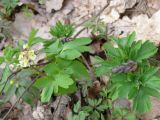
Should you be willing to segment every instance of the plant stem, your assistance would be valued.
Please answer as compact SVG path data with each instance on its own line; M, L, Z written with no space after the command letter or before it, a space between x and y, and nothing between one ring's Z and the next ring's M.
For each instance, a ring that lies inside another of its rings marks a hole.
M76 28L82 25L87 22L94 17L96 18L101 15L102 12L109 6L110 2L110 0L107 0L107 4L101 9L100 9L98 13L92 16L92 17L85 20L75 26L75 28Z
M26 89L19 98L19 99L16 100L16 101L5 115L2 119L3 120L5 120L9 114L13 109L16 105L21 99L24 95L29 89L31 86L32 88L33 83L34 84L36 80L35 78L32 82Z
M90 76L93 81L96 81L96 77L92 68L88 63L86 59L83 55L82 53L81 55L82 59L89 70Z
M87 19L83 21L79 24L75 25L75 28L79 28L78 27L83 25L85 23L89 21L90 19L99 17L104 10L109 6L110 2L110 0L108 0L106 5L96 14L92 16L92 17ZM74 36L73 38L75 38L82 32L87 28L85 27L84 27L78 31Z
M36 65L32 65L28 67L22 68L12 73L11 74L7 79L6 82L5 82L3 87L0 93L0 97L2 95L5 88L10 79L16 75L23 70L26 69L31 68L29 67L42 66L50 63L52 61L47 61L49 62L41 63Z

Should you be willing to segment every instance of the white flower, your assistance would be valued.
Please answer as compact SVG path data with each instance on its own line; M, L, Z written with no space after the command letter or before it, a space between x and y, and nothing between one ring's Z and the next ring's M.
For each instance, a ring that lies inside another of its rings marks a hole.
M28 44L24 44L23 47L23 49L29 49L29 48Z
M23 46L23 50L24 51L20 52L18 60L19 60L19 65L22 67L26 67L30 66L31 62L34 62L36 58L36 56L34 50L30 49L28 45L26 44L24 45Z

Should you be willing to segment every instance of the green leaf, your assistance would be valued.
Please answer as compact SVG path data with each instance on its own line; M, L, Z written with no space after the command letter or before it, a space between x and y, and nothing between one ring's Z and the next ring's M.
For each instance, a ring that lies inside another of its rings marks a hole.
M46 53L51 54L57 54L61 51L62 47L59 40L56 40L56 41L49 45L45 50Z
M88 101L89 105L93 107L94 105L95 107L94 100L89 98Z
M64 50L69 49L75 49L80 46L86 45L90 43L91 43L91 39L89 38L78 38L74 39L74 40L64 44L64 49L63 47Z
M92 120L98 120L100 117L100 113L99 115L98 111L94 110L92 114L91 115Z
M5 60L5 58L4 57L0 56L0 64L2 64Z
M127 114L128 115L124 118L127 120L136 120L136 115L132 113L131 113Z
M41 96L41 102L49 102L51 97L53 93L54 87L53 89L54 83L55 82L49 82L51 83L46 86L45 87L42 91Z
M10 73L10 69L8 64L7 63L3 71L2 76L2 82L6 82L8 78Z
M68 87L74 83L72 79L71 79L69 75L65 74L57 74L59 75L55 75L55 79L54 84L63 88L70 88Z
M149 111L151 108L151 101L149 96L145 94L142 90L140 90L136 97L133 101L133 109L142 114Z
M41 43L45 41L45 39L39 37L35 37L31 44L32 46L36 44Z
M79 100L75 105L74 103L74 108L73 109L75 113L78 113L81 107L81 104Z
M131 48L133 49L130 49L129 56L130 59L132 60L136 60L137 59L137 55L138 51L141 47L142 43L142 41L134 41L132 44Z
M101 104L100 106L97 106L97 110L102 111L106 110L110 107L109 106L105 104Z
M150 87L151 88L160 89L159 87L160 85L160 78L156 76L153 76L148 80L147 81L145 84L145 85Z
M11 13L18 4L18 0L1 0L3 6L4 6L7 16L9 17Z
M127 35L127 42L128 40L127 45L130 47L131 46L135 39L136 35L136 34L137 33L133 32L132 33Z
M152 77L156 74L159 68L153 67L148 67L150 68L145 68L145 70L143 74L142 73L142 78L143 82L146 82Z
M35 97L31 94L28 92L27 92L23 95L22 99L23 101L32 106L33 106L37 103L34 103L34 99Z
M65 38L71 37L74 31L74 30L73 26L68 24L67 26L67 24L63 24L59 21L58 21L55 26L51 27L50 31L51 35L52 35L58 38L67 37Z
M16 97L18 98L24 93L25 89L24 87L19 87L16 92Z
M44 88L42 92L41 97L42 102L48 102L50 99L51 95L53 92L53 90L55 94L60 95L64 94L65 93L70 93L76 90L76 87L73 80L71 79L69 75L65 74L56 74L58 75L50 76L49 78L49 76L38 79L34 85L38 87L40 87ZM49 92L48 93L48 94L45 93Z
M118 48L125 49L125 48L127 45L128 40L127 37L120 38L112 36L111 39L112 40L118 45Z
M121 97L128 97L128 95L130 91L133 86L134 85L130 83L132 82L126 82L125 84L125 81L122 85L122 87L121 85L118 89L119 94L118 92L120 98Z
M111 44L107 43L106 42L103 46L104 49L107 50L107 55L111 57L120 57L120 55L117 51L117 48L114 48Z
M68 120L73 120L73 115L71 111L68 113Z
M4 50L4 54L5 58L7 61L11 61L13 56L15 52L13 48L9 46L7 46Z
M44 67L44 71L49 75L52 76L59 73L62 69L60 68L58 64L54 63L50 63ZM65 66L60 66L63 67Z
M128 98L131 99L135 98L138 92L139 91L137 87L132 87L128 95Z
M89 46L79 46L74 49L78 50L80 52L87 52L91 51L91 47Z
M128 44L128 38L126 37L122 37L124 38L120 38L118 41L118 45L121 49L125 49L128 45L127 42Z
M124 84L127 80L127 74L119 73L121 74L115 74L111 76L111 79L113 83L123 83Z
M6 91L5 89L5 93L6 95L4 97L4 101L6 102L10 100L12 96L13 97L14 96L17 88L15 85L10 85L10 83L8 87Z
M35 81L34 86L35 86L39 88L43 88L52 82L52 81L49 77L46 76L44 77L39 78Z
M33 86L27 91L35 97L33 98L38 100L40 99L36 99L40 97L40 92L38 88Z
M81 62L77 61L73 61L72 65L71 66L71 67L73 71L73 76L78 79L83 79L84 78L89 79L89 74L86 68Z
M73 60L79 57L80 57L81 53L78 51L74 49L69 49L62 51L59 56L62 58L68 59L69 60Z
M151 96L152 96L156 97L160 99L160 91L159 91L154 88L147 87L143 87L143 91L147 94Z
M89 57L91 58L91 61L93 65L96 64L100 64L104 62L104 61L101 57L97 56L92 57L94 56Z
M140 60L146 59L153 56L157 51L157 49L154 44L148 41L147 41L145 42L144 42L138 52L137 57L137 61L142 61Z
M36 42L34 41L37 33L39 31L36 29L32 29L32 30L29 36L28 40L28 44L29 46L34 45L32 44Z
M119 61L115 60L111 60L113 61L105 61L101 63L99 67L96 68L96 76L99 76L104 75L110 72L111 72L112 68L113 68L120 64Z
M90 106L85 106L81 108L83 109L82 110L88 113L92 111L94 109Z
M70 94L76 91L77 89L76 83L75 82L71 85L69 85L69 88L66 88L58 87L58 93L56 93L58 94L54 93L59 96L60 95Z
M89 114L83 111L80 111L78 115L79 117L79 119L77 120L86 120L86 118Z

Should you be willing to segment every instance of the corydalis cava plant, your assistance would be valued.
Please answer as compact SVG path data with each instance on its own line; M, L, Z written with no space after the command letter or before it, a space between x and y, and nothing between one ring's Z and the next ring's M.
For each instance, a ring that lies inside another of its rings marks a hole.
M114 100L118 98L127 98L133 101L133 109L139 113L143 113L149 111L151 108L151 99L150 101L151 95L155 97L160 98L160 78L157 73L158 69L158 68L153 66L149 63L148 58L152 57L157 51L157 49L154 44L149 41L141 42L143 41L135 41L135 33L133 32L133 33L128 35L127 37L121 38L111 37L111 41L107 43L105 43L103 47L105 52L107 56L107 60L103 60L98 68L96 68L96 74L99 76L106 74L111 77L110 78L110 82L108 83L109 91L109 96ZM117 46L116 48L115 48L112 43L114 42ZM131 66L128 65L133 65Z

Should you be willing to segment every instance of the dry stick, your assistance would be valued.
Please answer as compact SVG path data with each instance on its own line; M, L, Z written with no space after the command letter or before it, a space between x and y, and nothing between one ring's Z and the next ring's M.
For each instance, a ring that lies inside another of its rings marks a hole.
M14 72L9 76L4 84L4 85L0 93L0 95L2 95L5 88L9 80L14 76L20 72L25 69L28 69L30 67L27 67L20 69ZM41 63L36 65L32 65L31 67L38 66L46 65L47 64L51 62L52 61L49 61L45 63Z
M99 16L100 16L101 13L109 6L110 0L108 0L107 4L95 15L94 16L83 21L79 24L78 24L74 27L77 28L85 23L94 17L97 18ZM73 39L74 38L75 38L82 32L87 28L85 27L81 29L74 35Z
M82 59L89 70L91 79L94 81L96 81L96 77L93 70L88 63L85 57L81 54Z
M6 114L3 118L2 120L5 120L6 118L15 106L20 100L23 96L29 89L34 83L36 80L35 78L34 81L30 84L31 85L27 87L27 88L22 94L19 98L18 100L17 98L17 101L15 103ZM44 74L40 71L39 70L34 68L34 66L39 66L44 65L50 63L50 61L48 61L48 62L35 65L32 65L31 68L32 68L38 71L41 75L45 76L45 74ZM9 76L7 80L8 81L10 77L13 77L11 76L15 75L21 71L21 70L29 68L29 67L25 67L27 68L20 69L16 71ZM6 82L3 88L3 91L5 87L7 83L7 82Z
M82 58L84 62L89 70L90 74L90 77L93 78L91 79L95 81L96 79L96 75L95 77L94 73L93 69L92 69L83 55L81 55ZM92 17L96 17L95 18L99 16L109 5L110 1L108 1L106 5L94 16ZM73 38L73 39L77 37L80 33L84 31L86 28L85 27L83 28L76 33ZM85 20L84 21L74 27L76 28L82 25L86 22L90 20L91 18Z
M82 32L86 29L85 27L81 29L74 35L73 39L74 39Z
M96 17L100 16L100 15L109 5L110 1L108 0L107 4L101 9L100 10L97 14L93 16L94 17L96 18ZM76 28L82 25L86 22L88 21L92 18L91 16L91 18L89 18L76 25L75 28Z
M34 83L36 80L35 78L33 81L26 89L19 98L18 100L17 98L17 100L12 106L2 119L3 120L5 120L9 114L13 109L16 105L21 99L24 95Z
M54 117L56 112L57 111L59 106L61 102L62 97L61 95L58 101L58 103L52 116Z
M4 85L0 93L0 95L2 95L5 88L8 82L11 78L22 70L23 69L20 69L14 72L9 76L4 84Z

